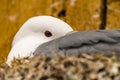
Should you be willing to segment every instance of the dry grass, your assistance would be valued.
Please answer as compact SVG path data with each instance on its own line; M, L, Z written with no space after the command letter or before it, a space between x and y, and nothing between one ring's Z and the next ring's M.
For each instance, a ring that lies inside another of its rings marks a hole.
M1 65L0 70L0 80L120 80L120 61L117 56L114 55L104 56L100 54L89 55L87 54L83 54L78 57L70 56L58 56L53 58L49 58L42 55L40 55L36 57L31 59L25 59L15 60L15 62L13 62L13 66L14 67L10 68L6 65ZM27 61L29 60L29 62Z

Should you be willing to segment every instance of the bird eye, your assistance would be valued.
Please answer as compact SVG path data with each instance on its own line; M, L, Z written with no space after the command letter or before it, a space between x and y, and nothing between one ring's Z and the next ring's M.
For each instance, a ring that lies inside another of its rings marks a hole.
M46 37L51 37L52 35L53 34L49 31L45 31L44 34Z

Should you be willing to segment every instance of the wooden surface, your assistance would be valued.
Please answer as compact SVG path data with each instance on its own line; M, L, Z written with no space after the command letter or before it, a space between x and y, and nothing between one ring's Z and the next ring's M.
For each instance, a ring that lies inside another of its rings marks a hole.
M74 30L80 30L78 31L84 30L88 30L99 29L101 23L100 16L101 4L101 0L1 0L0 5L0 43L0 63L4 61L9 52L11 46L11 42L15 34L24 22L29 18L33 16L42 15L49 15L57 17L65 21L72 26ZM120 1L118 0L108 0L108 5L107 3L108 8L107 19L107 29L119 28L120 26L120 5L119 7Z
M120 0L108 0L108 8L107 21L107 29L119 29L120 27Z

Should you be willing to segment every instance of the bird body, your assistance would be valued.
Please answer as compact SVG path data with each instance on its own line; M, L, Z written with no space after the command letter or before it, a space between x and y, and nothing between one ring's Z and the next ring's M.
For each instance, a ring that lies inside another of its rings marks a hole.
M120 54L120 30L90 30L78 32L74 32L73 30L68 24L61 20L57 18L49 16L36 16L38 17L33 17L28 20L24 23L20 29L16 34L14 38L12 43L12 47L9 54L8 55L6 63L9 65L11 65L11 61L15 58L19 58L32 57L41 53L45 55L53 57L52 56L51 52L52 53L67 55L78 55L82 53L99 53L108 54L112 52L117 52L119 56Z

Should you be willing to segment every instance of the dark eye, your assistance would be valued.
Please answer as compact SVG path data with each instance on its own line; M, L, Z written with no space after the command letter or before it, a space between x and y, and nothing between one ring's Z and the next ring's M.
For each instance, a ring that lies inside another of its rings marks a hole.
M44 34L46 37L51 37L52 35L53 34L49 31L45 31Z

